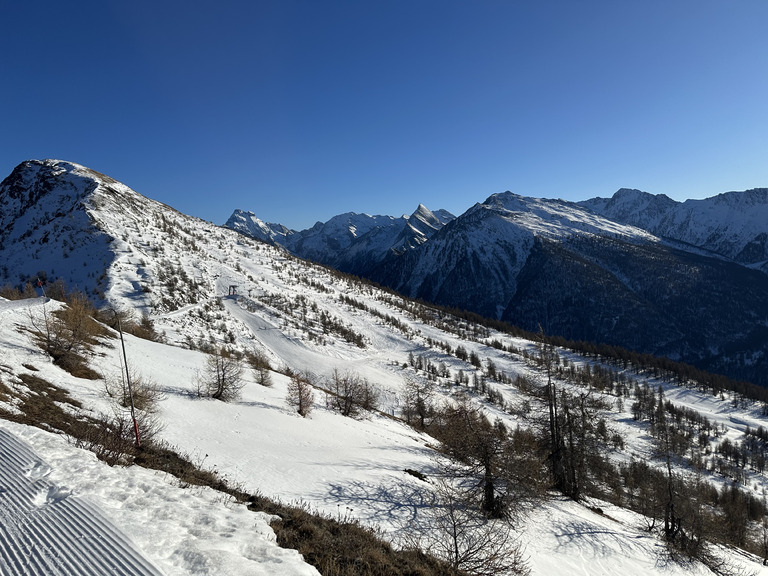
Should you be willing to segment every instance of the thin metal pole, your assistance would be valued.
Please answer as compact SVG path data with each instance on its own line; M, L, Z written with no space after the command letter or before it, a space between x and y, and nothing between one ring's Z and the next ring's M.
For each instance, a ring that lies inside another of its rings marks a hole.
M141 447L138 424L135 415L135 410L129 371L127 361L127 357L121 325L120 319L115 310L115 312L119 333L120 333L121 343L125 367L126 378L128 387L130 403L131 415L133 423L137 447Z

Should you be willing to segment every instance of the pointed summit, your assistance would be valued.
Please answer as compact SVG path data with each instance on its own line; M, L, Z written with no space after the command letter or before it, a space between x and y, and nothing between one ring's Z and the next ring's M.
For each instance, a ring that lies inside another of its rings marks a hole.
M237 231L241 233L263 241L269 243L285 245L288 237L296 232L280 224L271 223L267 223L258 218L253 212L236 209L223 226Z
M443 226L445 222L439 218L430 210L422 204L419 204L416 210L408 219L408 225L423 234L426 234L425 227L435 231Z
M420 203L417 208L411 216L417 218L422 218L428 220L434 218L434 214L427 207Z

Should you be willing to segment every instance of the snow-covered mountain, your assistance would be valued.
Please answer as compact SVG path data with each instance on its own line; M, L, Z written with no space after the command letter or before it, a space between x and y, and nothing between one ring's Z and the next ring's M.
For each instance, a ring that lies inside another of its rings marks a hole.
M268 243L284 245L287 243L287 238L296 232L291 230L280 224L272 223L267 223L258 218L253 212L247 212L239 209L234 211L224 226Z
M65 162L48 160L43 162L33 161L21 163L0 185L0 274L7 280L18 281L39 276L44 279L50 274L52 278L64 277L69 284L80 285L85 281L83 270L70 264L75 261L88 271L84 275L91 274L97 261L104 268L113 257L109 249L110 238L106 231L94 226L91 208L95 208L95 199L114 205L114 196L123 195L126 209L137 201L138 195L113 180L95 173L81 166ZM92 294L96 290L98 282L91 277L88 282ZM98 187L100 193L93 195Z
M164 204L147 198L109 177L77 164L55 160L31 161L20 164L0 185L0 283L23 286L27 283L63 281L68 289L83 291L98 302L149 313L169 312L211 298L217 282L233 263L231 255L244 238L230 231L180 213Z
M752 269L765 265L764 241L768 234L768 204L762 191L725 194L708 201L677 203L666 197L622 189L611 199L594 199L580 203L525 197L508 192L494 195L436 230L406 251L377 250L378 258L365 251L371 242L354 243L348 214L306 231L308 242L284 241L283 245L293 253L370 279L415 298L504 320L532 331L539 329L571 339L604 342L680 360L739 378L768 385L768 319L763 312L768 304L767 276ZM351 257L359 249L365 257Z
M400 217L347 213L336 216L324 223L318 222L312 228L296 232L278 224L265 224L252 213L236 210L226 223L225 226L255 238L271 242L283 246L294 254L348 272L365 275L389 256L401 254L426 242L437 231L455 217L445 210L432 211L420 204L412 215L404 215Z
M613 469L590 468L583 481L593 489L577 502L551 492L532 507L520 505L510 546L523 551L534 576L556 573L712 574L701 562L668 563L657 508L638 509L644 501L631 467L646 462L662 474L667 464L658 451L659 405L685 423L675 438L675 481L688 477L712 487L721 502L742 501L729 490L758 495L766 480L758 431L764 420L762 403L719 386L643 362L637 354L614 359L558 348L550 355L540 343L436 310L291 256L286 250L182 214L85 167L58 161L30 161L18 167L0 186L2 214L0 286L60 277L111 307L148 312L164 343L126 337L127 359L162 391L159 438L247 492L298 503L331 517L377 527L393 542L414 544L412 529L432 523L447 506L434 504L447 466L437 437L407 425L404 408L410 384L429 385L434 406L465 401L482 410L497 431L515 437L543 475L549 462L522 432L546 439L541 394L550 378L562 395L581 400L580 410L565 413L569 419L588 409L586 399L601 399L594 418L570 440L584 456L604 458ZM112 340L98 346L87 359L104 380L88 380L66 373L38 348L28 329L35 318L60 305L41 298L11 301L0 297L0 428L24 441L50 469L47 478L58 494L69 494L101 508L110 535L120 528L153 565L166 574L314 574L294 552L276 551L267 515L249 520L242 506L222 497L219 513L208 490L188 489L167 476L129 467L122 483L120 468L109 468L59 438L3 419L22 419L28 398L39 397L29 383L42 381L66 391L80 404L56 404L83 417L115 411L104 382L120 380L122 356ZM475 273L487 273L480 256L492 255L511 270L518 266L517 283L537 284L535 259L558 255L582 273L559 282L565 297L592 272L595 292L605 277L593 261L622 270L620 261L635 251L645 255L640 267L660 256L661 241L646 232L602 218L569 203L533 200L506 194L494 196L436 230L429 241L405 251L403 261L426 251ZM270 362L273 387L262 386L248 373L241 399L230 403L198 398L196 381L213 346L260 353ZM378 396L378 409L355 419L339 414L327 389L335 373L352 373L371 383ZM303 419L285 402L292 375L312 372L317 378L311 417ZM28 519L1 513L0 549L24 550ZM764 571L755 555L712 544L710 557L748 572ZM694 536L701 511L715 505L701 496L696 509L679 506L681 527ZM31 500L64 507L67 498L41 499L32 477L13 485L32 486ZM27 567L21 556L0 556L0 560L22 574ZM420 533L422 547L437 550L437 542ZM587 452L584 437L598 439L600 448ZM694 273L707 277L709 260L703 259ZM750 518L746 525L759 536L760 518ZM620 307L603 301L605 318ZM674 254L668 257L674 265L692 264ZM50 527L50 541L65 541ZM463 277L456 273L448 280L460 286ZM128 493L141 499L129 504Z
M525 198L508 193L490 197L450 223L423 246L399 259L390 259L368 276L409 296L498 318L533 331L540 327L549 333L576 340L605 342L680 360L756 382L765 383L768 341L765 337L768 285L765 275L719 258L705 256L701 250L684 250L642 229L607 218L571 202Z
M477 204L450 223L417 251L386 261L371 277L410 296L445 305L471 310L489 317L502 318L511 298L518 292L518 279L534 248L536 239L563 242L574 237L593 237L602 236L622 238L631 243L651 243L657 240L644 231L615 223L587 212L572 204L556 200L526 198L508 192L489 197L485 202Z
M768 189L761 188L738 192L728 192L704 199L690 199L683 202L677 202L664 195L653 195L637 190L621 189L610 198L596 198L579 203L595 212L616 221L641 227L659 236L686 243L745 265L756 268L768 273Z

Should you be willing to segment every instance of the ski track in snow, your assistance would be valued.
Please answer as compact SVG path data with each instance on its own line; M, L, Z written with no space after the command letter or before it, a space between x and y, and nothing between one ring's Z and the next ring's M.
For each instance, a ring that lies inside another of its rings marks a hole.
M46 479L51 469L27 445L5 430L0 429L0 564L0 572L5 575L82 576L110 574L132 576L158 576L162 574L101 512L87 501L73 496L67 489L56 485Z

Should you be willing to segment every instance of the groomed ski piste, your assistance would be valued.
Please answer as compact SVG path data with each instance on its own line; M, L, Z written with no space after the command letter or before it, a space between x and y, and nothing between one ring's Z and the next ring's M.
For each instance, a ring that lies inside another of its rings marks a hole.
M109 574L132 576L186 575L190 574L267 576L278 574L301 576L317 576L317 570L306 564L297 552L277 546L268 515L249 511L242 505L234 505L227 496L205 488L183 489L173 477L135 466L127 468L109 467L86 451L72 447L61 437L41 430L0 420L0 574L7 576L103 576Z
M0 473L0 547L0 568L3 574L18 576L30 573L93 576L104 574L156 576L160 573L129 540L86 499L81 499L46 479L52 469L28 446L8 430L0 429L0 459L3 463Z

